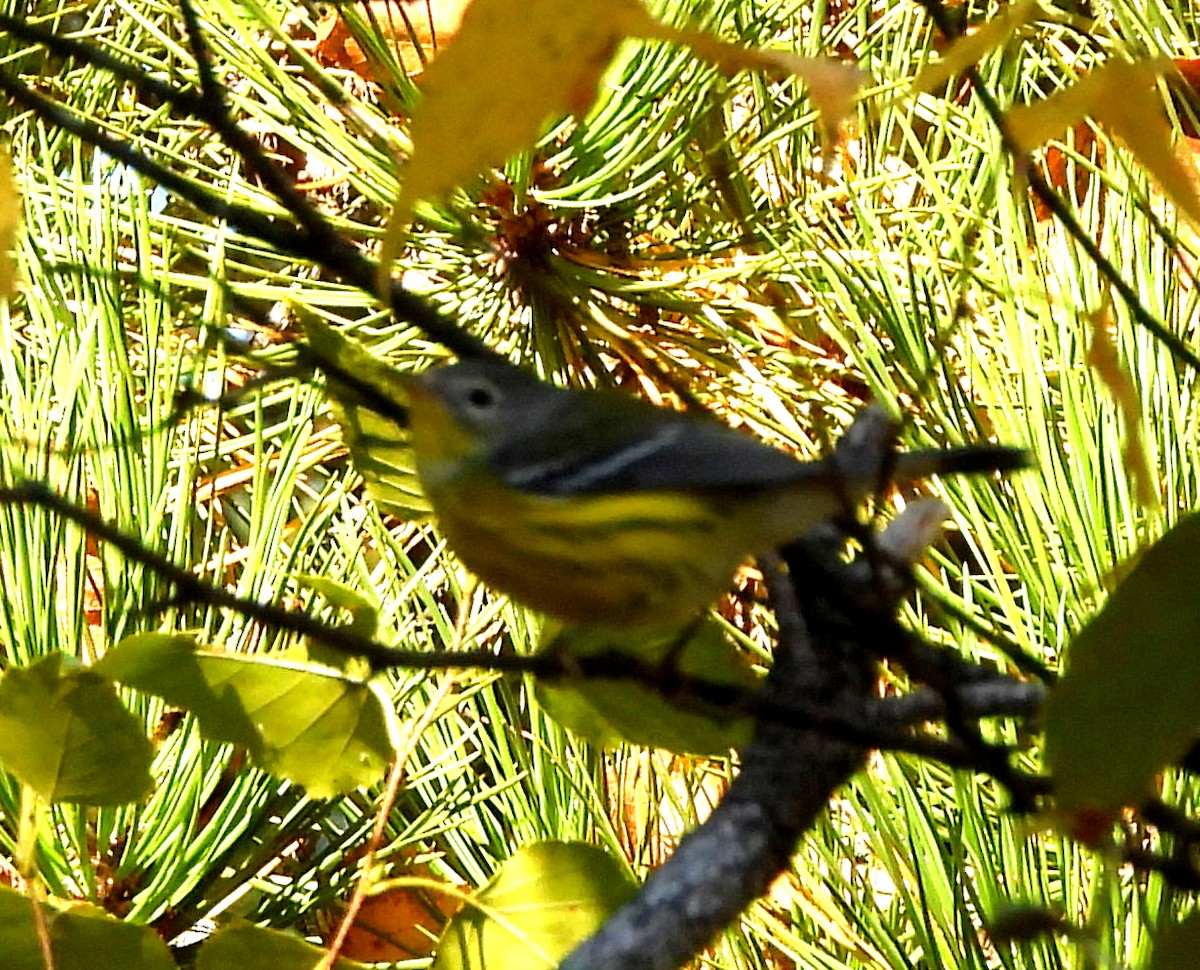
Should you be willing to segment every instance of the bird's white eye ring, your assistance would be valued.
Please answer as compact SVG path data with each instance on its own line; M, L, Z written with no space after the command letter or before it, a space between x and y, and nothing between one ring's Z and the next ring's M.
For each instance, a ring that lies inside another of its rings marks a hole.
M489 408L496 403L498 396L494 388L487 385L477 385L469 390L466 397L467 402L474 408L481 409Z

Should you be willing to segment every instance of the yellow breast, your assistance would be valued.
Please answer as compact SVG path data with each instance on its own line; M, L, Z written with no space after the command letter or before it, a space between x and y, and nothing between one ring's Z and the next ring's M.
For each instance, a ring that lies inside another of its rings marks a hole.
M491 587L512 597L515 601L567 623L629 627L664 627L685 623L727 589L735 570L751 551L743 541L730 542L728 524L715 504L681 493L646 492L587 496L553 497L525 494L490 483L457 484L432 490L430 497L444 537L463 563Z

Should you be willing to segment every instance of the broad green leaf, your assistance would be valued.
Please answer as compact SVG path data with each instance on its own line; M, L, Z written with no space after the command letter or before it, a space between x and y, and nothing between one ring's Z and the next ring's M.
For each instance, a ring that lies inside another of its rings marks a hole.
M947 80L974 65L988 53L1004 44L1017 30L1039 18L1043 14L1040 5L1036 0L1020 0L976 29L959 37L944 51L938 60L925 66L912 82L913 94L929 93L944 84Z
M45 964L37 934L32 900L7 887L0 886L0 952L5 970L45 970Z
M324 955L324 951L293 934L249 925L237 925L220 930L200 947L196 962L196 970L313 970ZM335 970L354 970L365 965L340 957L334 964Z
M748 742L754 725L751 717L711 714L681 700L666 698L654 689L630 680L607 680L589 677L574 683L553 684L538 682L534 690L538 700L556 721L598 745L612 747L622 743L661 748L680 754L724 755ZM719 684L754 689L759 679L749 670L715 619L707 619L680 650L676 662L681 673ZM650 637L641 634L624 637L613 632L571 628L558 633L546 649L562 650L573 656L585 656L612 651L656 664L677 648L677 635Z
M1150 958L1144 970L1194 970L1197 964L1197 954L1200 954L1200 913L1193 912L1178 923L1166 926L1156 938Z
M1172 149L1171 132L1156 85L1158 76L1174 70L1172 63L1164 58L1134 63L1114 60L1091 72L1067 89L1034 104L1011 109L1006 116L1006 129L1022 151L1031 151L1090 116L1111 135L1121 140L1151 174L1174 203L1192 222L1200 224L1200 197L1186 168Z
M431 508L419 484L407 426L398 423L398 416L404 412L408 398L402 375L386 362L370 353L359 343L344 336L310 314L305 320L305 331L313 351L321 358L331 361L341 371L354 377L355 381L395 408L395 414L385 415L357 390L327 370L327 390L334 414L340 424L356 470L362 475L369 493L381 511L405 520L420 520L429 517Z
M150 927L117 920L93 905L81 904L54 915L49 927L55 970L94 970L100 962L107 967L119 967L123 970L174 970L175 963L166 944Z
M138 801L149 792L152 782L149 770L154 751L142 725L122 704L112 683L90 670L72 666L62 654L51 654L27 668L11 667L0 680L0 764L48 801L106 805Z
M1200 515L1188 516L1145 553L1099 611L1069 646L1067 673L1050 693L1046 713L1046 763L1054 776L1059 803L1069 811L1083 809L1110 810L1137 803L1151 792L1155 773L1182 756L1200 732L1200 653L1200 610L1196 609L1196 591L1200 586Z
M304 786L313 798L345 793L378 780L392 756L397 729L395 711L375 685L354 681L325 668L272 657L240 655L197 649L190 637L164 634L142 634L127 638L115 647L93 668L107 676L194 713L206 738L246 745L259 766Z
M175 964L167 946L150 927L116 920L91 904L81 904L62 909L42 906L48 926L54 970L94 970L99 966L132 970L174 970ZM0 887L0 953L4 970L45 970L46 965L37 933L32 900L6 887Z
M244 745L257 755L261 739L237 691L230 684L217 684L205 670L203 657L193 637L187 634L141 633L127 637L111 649L92 667L93 671L134 689L160 697L169 705L190 711L196 716L205 737L216 741Z
M603 850L581 843L545 842L521 848L502 866L492 880L476 897L479 906L468 906L451 920L439 943L433 970L539 970L553 967L580 942L594 932L617 909L635 894L636 886L618 862Z

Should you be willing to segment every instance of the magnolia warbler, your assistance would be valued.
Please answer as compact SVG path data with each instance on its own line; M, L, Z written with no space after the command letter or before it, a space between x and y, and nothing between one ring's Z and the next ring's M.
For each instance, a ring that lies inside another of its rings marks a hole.
M892 454L889 466L855 467L834 455L806 463L706 416L666 409L617 391L568 389L545 384L512 364L491 358L466 360L403 379L417 474L450 549L484 582L518 602L567 623L626 628L662 628L687 622L728 588L739 565L800 535L816 524L847 512L884 481L905 482L935 474L1012 470L1030 463L1022 449L988 445Z

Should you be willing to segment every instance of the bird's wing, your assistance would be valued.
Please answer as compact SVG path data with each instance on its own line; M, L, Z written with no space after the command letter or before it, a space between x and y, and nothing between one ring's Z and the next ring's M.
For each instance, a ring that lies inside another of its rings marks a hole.
M687 414L667 412L647 404L632 408L614 407L609 400L604 423L588 420L575 423L568 418L542 430L536 440L526 439L519 446L493 454L494 468L509 485L524 491L548 495L594 494L604 492L692 489L737 489L766 487L829 476L830 468L827 462L805 463L713 419Z
M520 437L490 452L491 467L509 486L530 493L557 496L617 492L691 489L742 490L809 483L830 485L838 489L879 486L881 474L898 484L933 475L1016 470L1028 466L1031 457L1021 449L987 444L893 454L891 440L852 444L841 442L835 455L814 461L802 461L707 416L667 411L630 396L598 391L583 399L578 392L556 392L551 399L542 387L537 399L537 417Z

